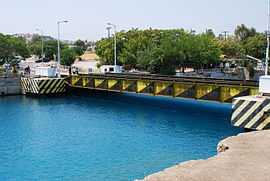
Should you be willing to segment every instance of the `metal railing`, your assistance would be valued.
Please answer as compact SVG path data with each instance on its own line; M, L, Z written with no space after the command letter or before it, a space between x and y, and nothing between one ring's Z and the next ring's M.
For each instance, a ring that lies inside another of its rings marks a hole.
M219 78L208 78L202 77L204 78L196 77L191 77L177 76L171 75L173 76L168 75L148 74L136 74L138 73L130 74L123 73L121 74L117 74L109 73L107 74L80 74L78 75L95 78L111 79L109 78L120 79L128 79L143 80L162 81L180 82L193 83L199 83L216 84L233 85L246 86L250 86L255 87L256 85L256 80L233 79Z

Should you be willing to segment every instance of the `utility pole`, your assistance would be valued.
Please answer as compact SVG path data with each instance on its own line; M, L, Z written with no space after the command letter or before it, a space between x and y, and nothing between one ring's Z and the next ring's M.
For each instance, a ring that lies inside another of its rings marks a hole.
M224 32L225 40L226 42L226 37L228 36L226 36L229 31L222 31L223 34Z
M111 27L109 27L105 28L108 30L108 38L110 38L110 31Z

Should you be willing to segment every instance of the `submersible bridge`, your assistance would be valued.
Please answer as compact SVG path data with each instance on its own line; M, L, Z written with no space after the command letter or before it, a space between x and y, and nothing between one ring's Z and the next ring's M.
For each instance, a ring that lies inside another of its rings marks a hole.
M150 75L140 74L89 74L87 75L76 75L68 76L65 78L33 78L21 77L21 89L23 93L28 94L45 95L49 94L62 93L66 92L70 89L87 89L118 92L131 93L178 98L218 102L225 103L232 103L232 108L233 112L231 121L232 125L249 129L258 130L266 129L270 128L270 97L261 95L259 96L255 96L260 92L256 85L256 81L248 80L226 79L201 78L193 77L187 77L167 76L148 74ZM270 87L270 78L261 80L260 88L265 92L270 91L269 85Z

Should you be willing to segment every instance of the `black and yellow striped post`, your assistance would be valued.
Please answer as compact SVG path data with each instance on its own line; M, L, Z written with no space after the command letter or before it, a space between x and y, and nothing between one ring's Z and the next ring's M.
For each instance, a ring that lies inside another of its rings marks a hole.
M234 126L250 129L257 130L269 129L270 127L270 98L268 97L269 98L262 96L261 97L255 96L244 96L246 97L241 97L233 99L232 108L233 111L231 119L231 124Z

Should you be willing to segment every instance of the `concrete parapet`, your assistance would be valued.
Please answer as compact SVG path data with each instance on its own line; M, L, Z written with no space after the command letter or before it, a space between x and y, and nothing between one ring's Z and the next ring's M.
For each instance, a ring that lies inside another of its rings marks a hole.
M0 94L1 96L8 95L16 95L21 93L19 77L3 77L5 78L0 78Z

